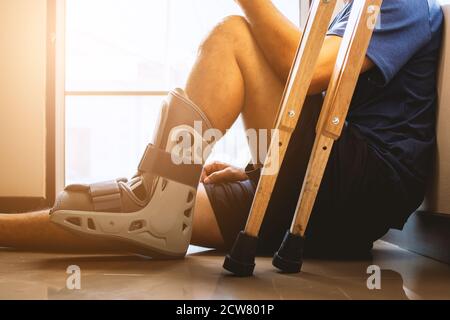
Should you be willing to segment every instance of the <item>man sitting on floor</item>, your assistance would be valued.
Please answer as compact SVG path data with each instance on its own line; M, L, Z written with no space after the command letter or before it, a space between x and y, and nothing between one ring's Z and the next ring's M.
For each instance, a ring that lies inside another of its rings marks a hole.
M370 251L373 242L381 237L391 228L401 228L409 216L421 203L424 197L426 180L430 172L435 141L436 82L443 21L441 9L436 0L384 0L378 25L371 41L343 133L333 149L307 232L307 250L316 253L333 253L339 256ZM228 17L214 28L200 47L198 58L192 70L184 92L180 90L169 97L192 107L196 114L213 128L225 132L242 115L246 129L272 130L279 105L302 32L288 21L268 0L236 0L245 13L245 17L236 16ZM192 244L215 248L229 248L247 219L260 175L258 170L247 171L221 163L205 165L197 194L193 226ZM0 216L0 246L41 250L86 251L121 250L121 245L106 239L92 239L72 234L50 223L48 211ZM275 191L261 233L262 251L270 253L277 249L291 221L301 188L295 168L288 168L279 173L285 187ZM326 91L353 3L349 0L330 26L309 92L311 96ZM82 197L83 190L69 187L58 201L56 208L65 207L64 201ZM146 205L150 201L151 187L134 194L136 198L148 200L134 203L124 214ZM308 156L297 154L298 159L287 159L291 164ZM124 182L123 188L133 188Z

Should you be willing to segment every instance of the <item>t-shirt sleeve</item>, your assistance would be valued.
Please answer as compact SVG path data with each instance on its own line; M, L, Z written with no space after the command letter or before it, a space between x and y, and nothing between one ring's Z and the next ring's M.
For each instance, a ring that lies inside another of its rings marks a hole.
M384 0L377 25L374 31L372 39L368 49L367 55L379 69L383 77L385 84L389 83L398 72L413 56L422 47L431 39L431 33L429 21L429 10L427 0ZM350 16L350 11L347 7L337 18L332 24L327 35L343 36Z

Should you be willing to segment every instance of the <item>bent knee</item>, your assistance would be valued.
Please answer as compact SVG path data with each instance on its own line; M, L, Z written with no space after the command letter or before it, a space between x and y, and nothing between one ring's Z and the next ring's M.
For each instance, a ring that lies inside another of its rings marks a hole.
M220 44L224 45L237 44L242 45L243 41L249 40L251 35L250 28L248 21L242 16L236 15L232 15L225 18L219 23L214 27L203 43L201 47L203 48L207 47L211 44Z
M249 24L246 18L242 16L238 15L231 15L226 17L215 27L222 28L223 28L229 31L239 31L248 30L249 28Z

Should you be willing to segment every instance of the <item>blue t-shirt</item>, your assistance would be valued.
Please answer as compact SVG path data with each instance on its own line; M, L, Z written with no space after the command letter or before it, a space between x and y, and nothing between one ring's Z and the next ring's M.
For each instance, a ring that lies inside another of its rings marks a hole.
M353 99L347 120L347 125L356 127L367 140L370 146L383 161L393 168L398 175L394 178L408 191L413 187L417 201L423 200L426 181L430 173L436 138L435 131L435 112L437 101L437 69L439 61L443 19L442 11L436 0L384 0L379 20L366 55L375 63L376 67L361 75ZM351 0L336 17L329 28L328 35L343 36L352 6Z

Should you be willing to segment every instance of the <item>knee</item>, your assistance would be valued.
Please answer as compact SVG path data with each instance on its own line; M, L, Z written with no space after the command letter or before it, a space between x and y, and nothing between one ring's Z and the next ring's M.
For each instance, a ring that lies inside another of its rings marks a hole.
M216 47L218 45L223 46L227 46L239 44L242 47L242 42L246 40L251 33L249 24L245 18L241 16L237 15L233 15L225 18L218 24L212 30L202 44L201 47L202 50L206 50L212 46Z
M226 17L216 26L216 30L217 29L228 32L234 33L238 32L247 31L249 28L249 24L246 18L242 16L238 15L231 15Z

